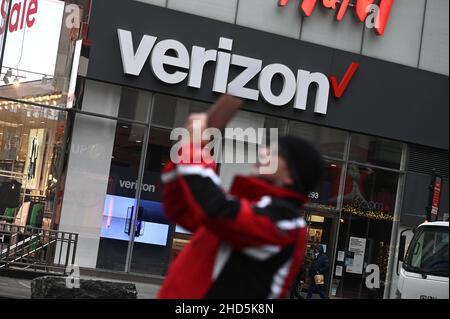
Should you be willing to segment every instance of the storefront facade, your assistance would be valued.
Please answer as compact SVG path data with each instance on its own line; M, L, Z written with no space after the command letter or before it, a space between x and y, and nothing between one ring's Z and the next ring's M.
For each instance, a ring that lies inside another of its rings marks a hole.
M28 227L38 229L58 229L62 196L61 189L64 163L66 159L66 147L70 123L68 110L70 98L70 86L75 47L75 41L80 33L83 16L84 1L61 1L55 0L11 1L5 0L1 2L0 37L1 66L0 91L0 224L7 223L20 227L21 231ZM0 244L3 260L5 246L11 243L10 234L2 233Z
M448 211L448 64L439 75L430 63L413 67L406 54L404 63L392 63L395 59L376 56L373 42L383 43L349 15L341 22L332 22L340 39L327 46L323 33L313 25L321 22L326 29L327 9L318 6L310 17L302 17L294 0L285 7L278 7L276 1L202 1L185 8L182 1L151 1L152 5L135 1L117 1L95 0L90 7L89 30L84 39L73 109L62 111L67 128L61 141L66 155L62 160L52 228L79 234L76 262L80 267L158 276L164 276L171 261L190 239L190 234L166 220L161 203L160 172L170 154L172 129L182 126L189 113L206 111L219 94L226 92L244 98L245 106L230 126L244 128L278 128L280 134L293 134L310 140L321 150L326 160L325 177L317 191L310 194L311 202L304 210L309 228L307 263L311 260L310 247L322 243L331 262L327 285L330 296L345 298L390 298L395 290L398 236L403 228L417 225L424 220L428 197L428 186L433 168L443 180L438 216L442 219ZM225 187L229 187L235 175L248 172L251 164L222 164L219 172ZM396 31L399 8L406 9L404 2L395 1L384 36L389 39ZM380 284L371 286L366 283L372 264L380 270ZM250 9L258 6L267 23L259 23ZM351 39L357 29L364 40L357 49ZM427 52L424 48L422 61L427 61ZM237 144L249 145L248 141L238 140Z

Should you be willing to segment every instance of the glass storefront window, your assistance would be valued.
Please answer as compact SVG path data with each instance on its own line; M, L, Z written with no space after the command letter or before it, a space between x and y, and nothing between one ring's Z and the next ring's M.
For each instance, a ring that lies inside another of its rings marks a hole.
M329 128L304 123L289 121L289 133L293 135L298 136L307 140L316 145L323 155L339 159L344 159L344 154L345 146L348 134L347 132Z
M346 177L343 198L343 210L347 213L375 219L382 219L392 221L395 207L395 199L397 188L399 174L379 169L374 169L353 164L349 164Z
M175 226L170 224L164 213L161 195L162 188L161 181L161 172L163 167L169 158L171 145L170 136L170 130L158 128L151 128L143 181L143 185L140 196L140 206L142 211L137 223L141 230L137 235L134 242L131 263L131 272L158 275L163 276L165 274L171 253L173 242L172 236Z
M391 233L394 219L395 201L399 177L398 173L349 164L344 190L344 199L338 243L338 256L342 256L337 261L336 267L333 280L336 296L346 298L383 298L391 240ZM378 266L380 270L380 289L369 289L365 282L365 270L367 266L372 264Z
M335 211L337 209L339 190L342 168L342 163L334 161L325 161L324 174L322 181L318 188L314 191L309 194L310 204L309 202L308 207L317 210L331 210Z
M154 104L152 118L152 125L171 129L184 126L185 121L191 113L198 113L207 112L210 104L195 101L159 94L154 96Z
M349 160L361 163L365 163L377 166L398 169L400 168L403 144L401 143L364 135L352 134L350 152Z
M148 115L151 109L151 105L152 95L143 91L136 90L127 88L122 88L121 93L120 103L118 111L118 117L120 118L133 120L146 123Z
M60 231L72 231L80 234L76 262L83 267L123 271L164 276L178 253L189 243L192 234L167 220L162 206L160 177L162 168L168 160L173 143L170 139L171 129L182 126L191 112L207 112L210 104L140 91L87 80L83 98L83 110L90 113L128 119L130 122L81 114L75 116L62 213ZM383 289L370 290L366 288L363 271L368 264L377 264L380 268L382 286L386 279L387 263L394 212L399 173L344 162L344 152L349 133L331 129L269 117L241 110L230 124L230 128L261 128L265 129L278 128L281 136L290 128L290 133L303 137L317 145L326 157L324 178L316 191L309 194L310 202L304 211L309 227L309 248L318 243L326 245L329 258L342 268L339 274L330 268L326 283L337 297L351 298L356 296L379 298L383 293ZM251 173L254 164L219 163L220 174L225 189L231 186L234 175ZM236 153L240 142L247 151L249 140L232 137L235 149L231 152ZM145 163L141 163L145 137L150 129ZM144 168L142 189L136 189L140 166ZM257 144L272 141L272 135L258 136ZM340 195L343 199L342 218L338 210ZM141 125L132 121L146 122L150 111L152 115L150 123ZM133 215L136 215L135 233L131 234ZM136 209L136 191L140 191L140 204ZM342 256L341 251L345 257L343 263L332 259ZM339 194L340 184L344 184L343 193ZM346 173L346 180L341 182L342 173ZM126 256L132 243L131 256ZM353 139L353 147L361 140ZM222 153L228 151L223 143ZM351 161L356 160L352 152ZM389 156L387 162L393 162Z
M288 120L275 118L273 117L266 116L264 120L264 127L265 131L264 131L266 135L265 140L261 141L264 143L265 142L267 146L268 145L273 141L275 141L279 137L287 134L288 122ZM277 134L275 135L271 134L271 129L277 129Z
M4 41L4 53L0 79L0 96L41 105L49 105L64 108L68 106L68 102L74 100L73 92L69 92L69 88L76 41L80 38L81 24L85 19L87 0L69 0L65 1L53 0L40 0L35 9L32 21L22 28L13 25L15 20L10 18L10 24L6 36L4 31L0 35L0 42ZM53 95L52 101L35 99L36 93ZM21 7L23 1L11 1ZM12 12L13 18L18 12ZM32 3L28 6L33 9Z
M142 219L143 209L136 209L136 200L137 184L139 173L139 167L142 151L145 132L145 127L134 124L130 124L118 122L116 129L114 145L112 152L107 189L104 203L102 227L100 237L100 241L98 249L97 268L122 271L125 269L125 265L129 241L131 240L132 222L134 214L138 214L136 222L135 240L139 241L145 232L145 224ZM149 184L142 189L149 192L152 189Z
M152 98L152 94L147 92L124 87L106 84L96 81L86 80L84 84L84 92L83 101L78 106L80 110L100 115L104 115L137 122L146 123L148 120L148 115L151 110ZM88 103L83 102L87 100Z
M59 199L58 189L61 179L61 173L64 156L64 137L66 126L66 112L13 102L0 100L0 222L6 222L24 226L51 229L56 222L55 217Z

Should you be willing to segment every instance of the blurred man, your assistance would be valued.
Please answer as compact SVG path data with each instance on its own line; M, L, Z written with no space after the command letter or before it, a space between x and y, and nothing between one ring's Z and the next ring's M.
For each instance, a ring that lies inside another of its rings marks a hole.
M317 292L322 299L327 299L325 291L325 282L318 284L315 279L315 275L322 275L324 279L329 268L329 260L328 256L324 252L324 250L322 245L319 244L314 247L314 259L311 266L309 273L310 279L310 284L307 295L307 299L311 299L313 292Z
M307 201L308 195L317 186L322 173L322 158L315 148L303 140L293 137L281 137L279 141L277 153L272 151L268 154L271 160L278 160L278 168L273 174L236 178L229 194L223 190L217 172L217 165L210 160L195 164L184 160L180 164L168 163L164 169L162 179L164 183L163 200L166 214L170 220L194 233L191 242L177 257L171 266L159 294L159 298L169 299L234 298L285 298L288 294L292 283L303 262L307 234L304 221L299 214L300 207ZM211 121L206 114L192 114L185 126L191 131L195 122L201 123L203 131ZM185 147L192 150L192 157L202 150L203 145L192 144Z

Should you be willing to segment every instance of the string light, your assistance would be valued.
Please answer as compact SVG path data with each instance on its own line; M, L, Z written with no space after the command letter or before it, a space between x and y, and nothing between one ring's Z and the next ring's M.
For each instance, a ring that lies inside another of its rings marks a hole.
M30 107L33 108L33 105L29 105L29 103L32 104L38 103L50 106L50 105L54 106L58 106L58 102L64 95L60 93L58 94L50 94L38 96L34 96L24 97L21 100L28 103L21 103L19 101L15 102L4 101L0 102L0 110L5 110L16 111L20 109L26 110ZM19 86L21 84L17 76L14 81L15 81L15 86Z
M351 206L347 205L346 204L343 208L343 212L349 214L376 220L394 221L394 217L391 215L387 213L380 211L372 211L374 210L366 211L362 211Z

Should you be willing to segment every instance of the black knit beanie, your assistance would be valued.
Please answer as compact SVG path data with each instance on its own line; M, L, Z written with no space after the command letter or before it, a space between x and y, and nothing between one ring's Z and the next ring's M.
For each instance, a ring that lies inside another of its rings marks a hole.
M284 136L279 138L278 149L279 155L283 157L286 161L292 177L294 180L294 189L304 195L308 195L310 192L314 191L319 184L323 174L324 164L322 157L318 150L310 143L300 138L292 136Z

